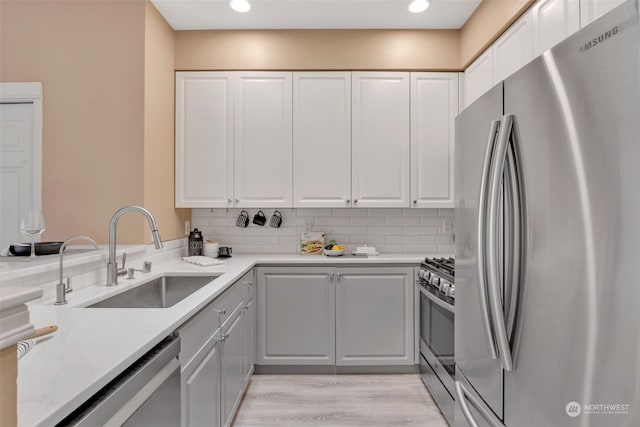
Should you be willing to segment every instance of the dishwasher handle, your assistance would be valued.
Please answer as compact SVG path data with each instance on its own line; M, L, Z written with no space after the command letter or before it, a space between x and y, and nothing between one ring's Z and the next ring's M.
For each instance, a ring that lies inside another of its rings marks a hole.
M148 400L151 395L180 367L178 357L180 349L180 338L176 336L171 336L166 338L134 363L94 395L86 402L61 422L58 426L90 427L98 425L103 426L119 426Z

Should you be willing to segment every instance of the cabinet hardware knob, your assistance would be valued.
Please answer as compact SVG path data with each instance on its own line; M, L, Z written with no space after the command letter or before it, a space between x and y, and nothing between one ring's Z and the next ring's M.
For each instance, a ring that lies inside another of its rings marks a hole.
M346 202L348 204L351 202L350 199L346 199L345 203Z
M417 204L417 200L413 200L413 204Z
M228 198L230 199L227 199L227 203L232 203L232 199Z
M356 199L354 199L353 203L358 203L358 200Z
M227 314L226 313L226 309L224 308L220 308L222 309L217 309L215 310L218 314L223 315Z
M239 199L235 199L235 202L236 204L239 203Z

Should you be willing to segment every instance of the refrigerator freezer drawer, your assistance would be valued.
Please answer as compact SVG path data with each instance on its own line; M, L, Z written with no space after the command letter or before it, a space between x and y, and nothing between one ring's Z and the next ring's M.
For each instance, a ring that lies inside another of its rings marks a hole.
M455 422L455 427L504 427L504 425L496 416L471 386L462 373L459 370L456 374L456 396L454 416Z

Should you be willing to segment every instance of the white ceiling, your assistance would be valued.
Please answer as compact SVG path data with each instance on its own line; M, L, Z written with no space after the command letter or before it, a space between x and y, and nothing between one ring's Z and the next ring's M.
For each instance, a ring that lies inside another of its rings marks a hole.
M232 10L229 5L229 0L151 0L170 25L176 30L229 29L456 29L460 29L482 0L432 0L431 6L423 13L415 14L406 10L410 0L249 0L253 8L248 13L239 13Z

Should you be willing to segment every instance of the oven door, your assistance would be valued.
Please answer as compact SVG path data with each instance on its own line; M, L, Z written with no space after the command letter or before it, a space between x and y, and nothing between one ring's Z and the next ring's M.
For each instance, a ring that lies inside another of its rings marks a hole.
M453 398L455 394L454 335L454 307L438 298L422 286L418 285L420 292L420 352L438 376Z

